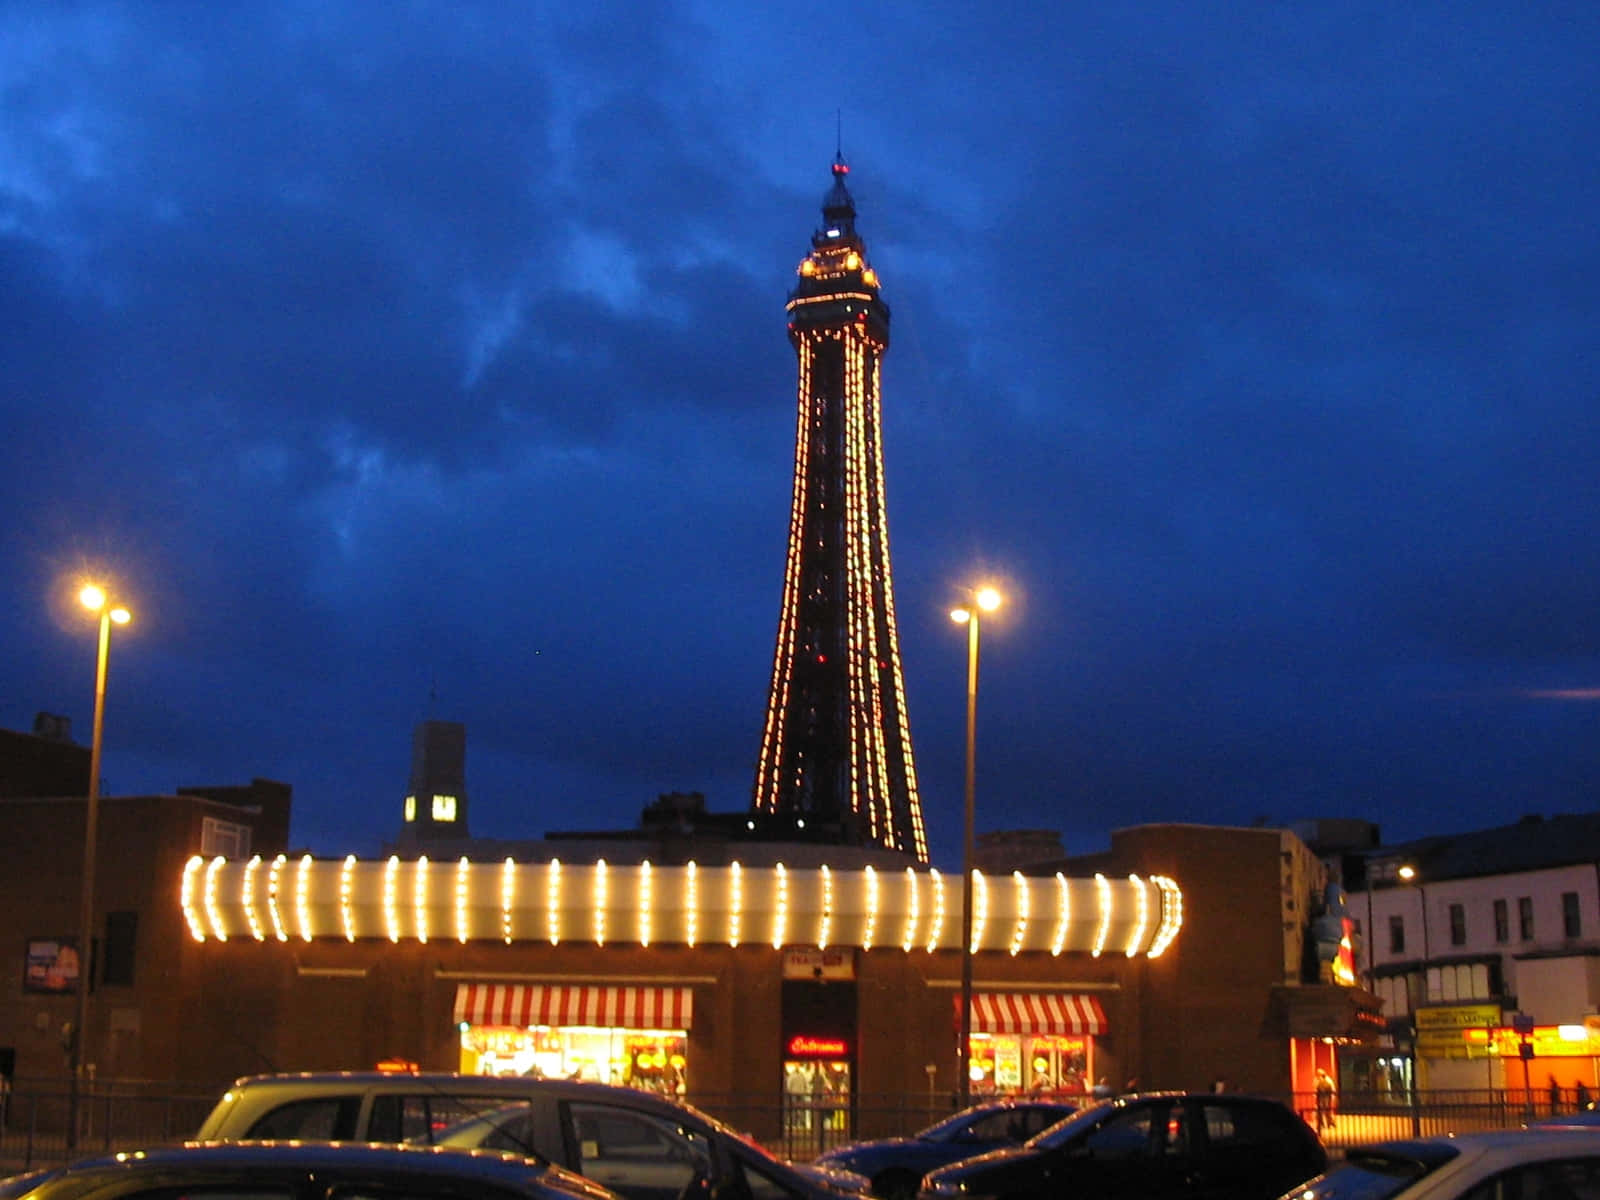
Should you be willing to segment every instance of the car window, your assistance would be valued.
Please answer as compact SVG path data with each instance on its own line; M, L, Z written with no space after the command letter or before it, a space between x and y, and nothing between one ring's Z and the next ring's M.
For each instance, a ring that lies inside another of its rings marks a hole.
M1589 1157L1546 1161L1528 1164L1511 1169L1479 1184L1463 1195L1462 1200L1600 1200L1600 1158Z
M677 1196L695 1178L709 1179L712 1172L710 1149L706 1139L697 1132L642 1112L599 1104L572 1103L568 1109L577 1146L580 1173L629 1197Z
M753 1163L746 1161L741 1161L738 1168L742 1174L750 1200L798 1200L802 1195L780 1179Z
M1150 1147L1150 1134L1153 1111L1151 1106L1146 1105L1116 1112L1085 1138L1082 1144L1094 1157L1102 1159L1126 1159L1146 1154Z
M350 1140L356 1136L356 1127L360 1104L360 1096L342 1096L299 1100L279 1106L255 1122L244 1135L248 1139Z
M1001 1111L988 1114L972 1122L963 1140L997 1141L1002 1140L1022 1140L1022 1113L1013 1111Z
M484 1098L430 1093L420 1094L396 1094L374 1096L366 1136L368 1140L383 1142L433 1143L447 1130L489 1109L494 1102Z
M1218 1103L1203 1103L1202 1110L1208 1141L1212 1147L1221 1149L1268 1148L1281 1149L1298 1145L1302 1140L1290 1114L1267 1105L1249 1105L1235 1106Z

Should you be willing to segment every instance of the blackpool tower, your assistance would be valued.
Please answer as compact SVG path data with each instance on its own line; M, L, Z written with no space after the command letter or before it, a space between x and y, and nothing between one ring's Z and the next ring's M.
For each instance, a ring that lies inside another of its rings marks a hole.
M928 861L908 720L890 570L880 418L880 369L889 338L889 314L855 225L856 208L845 183L849 168L838 155L832 165L833 183L823 202L823 226L815 232L788 302L789 335L798 363L798 411L788 551L767 710L755 779L752 810L809 823L815 832L852 844L883 846Z

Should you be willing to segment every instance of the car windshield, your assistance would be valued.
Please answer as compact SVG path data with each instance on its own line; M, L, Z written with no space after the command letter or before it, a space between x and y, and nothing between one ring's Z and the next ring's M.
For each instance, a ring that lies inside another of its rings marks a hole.
M1439 1143L1424 1143L1405 1148L1389 1145L1350 1149L1342 1165L1294 1190L1285 1200L1387 1200L1400 1194L1417 1180L1434 1171L1459 1154L1455 1148Z
M1082 1133L1099 1125L1104 1118L1120 1106L1109 1100L1100 1102L1050 1126L1024 1144L1031 1148L1056 1148L1070 1143Z
M911 1136L919 1140L941 1142L953 1140L967 1130L980 1115L969 1110L964 1110L943 1119Z

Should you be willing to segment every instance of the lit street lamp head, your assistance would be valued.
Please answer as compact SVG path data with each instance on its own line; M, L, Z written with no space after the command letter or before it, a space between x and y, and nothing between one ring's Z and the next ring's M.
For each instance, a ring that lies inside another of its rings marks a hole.
M117 605L107 608L110 601L104 589L95 583L85 584L77 596L84 607L96 613L102 614L115 624L127 624L131 619L131 613L124 607Z
M1003 597L998 590L988 585L976 590L973 594L973 601L976 609L986 612L993 612L1003 603ZM965 624L971 621L975 615L971 608L959 607L951 611L950 616L955 623Z

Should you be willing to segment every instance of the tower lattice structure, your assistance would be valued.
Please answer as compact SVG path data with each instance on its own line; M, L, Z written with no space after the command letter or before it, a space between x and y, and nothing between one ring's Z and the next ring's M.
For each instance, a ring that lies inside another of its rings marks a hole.
M927 861L928 854L909 729L890 568L880 417L881 360L889 344L889 312L855 226L856 208L845 183L849 168L839 155L832 164L833 184L823 200L823 227L815 232L788 302L789 334L798 363L798 406L789 543L768 704L754 786L752 810L812 823L813 830L853 844L881 845Z

